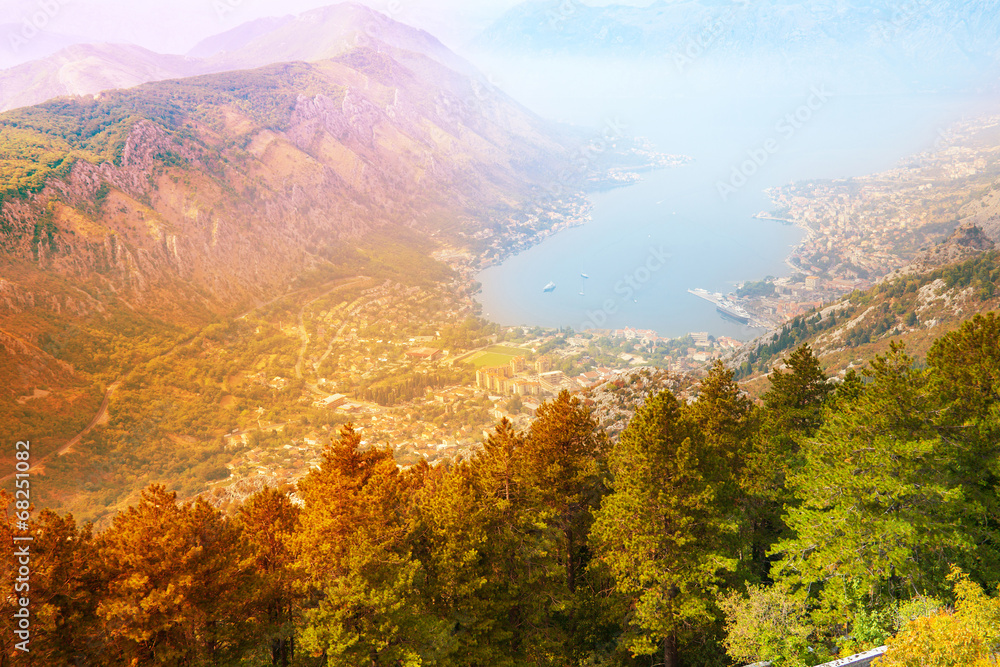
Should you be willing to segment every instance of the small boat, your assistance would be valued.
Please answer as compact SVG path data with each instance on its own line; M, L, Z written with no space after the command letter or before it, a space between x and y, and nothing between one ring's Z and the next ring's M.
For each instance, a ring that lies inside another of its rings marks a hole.
M589 275L585 273L580 273L581 277L585 279L589 279Z
M550 282L543 288L543 292L550 292L554 290L556 286L555 282Z

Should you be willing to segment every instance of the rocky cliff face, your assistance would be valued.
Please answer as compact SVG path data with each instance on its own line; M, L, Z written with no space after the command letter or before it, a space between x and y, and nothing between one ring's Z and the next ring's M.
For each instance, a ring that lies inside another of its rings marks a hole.
M995 244L986 234L982 228L973 224L963 224L957 228L942 242L922 251L907 265L885 276L880 282L889 281L905 275L926 273L937 267L962 261L986 251L994 249Z

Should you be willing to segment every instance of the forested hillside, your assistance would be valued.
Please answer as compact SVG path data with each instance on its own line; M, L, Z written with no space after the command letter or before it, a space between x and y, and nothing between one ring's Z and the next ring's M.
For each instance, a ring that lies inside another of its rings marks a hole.
M535 116L497 90L418 54L358 48L317 64L296 63L162 82L85 98L62 99L0 115L0 262L5 276L0 307L11 308L60 300L63 311L86 317L123 302L140 313L206 323L215 315L275 296L307 271L332 265L364 235L377 230L383 239L414 231L466 246L477 246L476 234L551 194L546 189L570 161L581 139Z
M745 396L723 365L715 365L688 403L665 391L650 395L613 444L578 398L564 392L541 407L526 432L501 420L475 455L450 465L398 467L388 450L365 446L349 424L325 450L321 467L302 480L291 496L268 488L224 514L201 499L183 503L161 486L153 486L101 532L45 510L32 523L33 658L38 664L151 665L647 665L727 665L766 659L777 665L806 665L889 641L885 665L908 665L913 656L958 655L958 665L986 664L1000 652L1000 601L988 595L1000 582L997 542L1000 384L1000 317L991 312L936 340L920 368L899 344L836 383L825 376L807 345L789 354L758 405ZM1 573L10 587L17 563L5 550ZM13 656L13 635L4 635L4 655ZM9 538L16 529L11 518L1 526Z

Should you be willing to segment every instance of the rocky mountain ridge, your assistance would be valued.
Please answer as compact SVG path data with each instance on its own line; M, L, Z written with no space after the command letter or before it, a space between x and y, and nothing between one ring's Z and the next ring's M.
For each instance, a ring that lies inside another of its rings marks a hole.
M879 282L890 281L908 275L926 273L938 267L963 261L981 253L995 248L995 244L982 227L967 222L960 225L943 241L920 252L909 264L886 275Z
M143 83L213 73L256 68L273 64L298 61L313 62L334 58L360 47L376 50L393 50L397 59L413 64L423 56L472 78L480 78L474 67L451 51L430 34L398 22L379 12L360 4L345 2L308 11L296 16L277 17L253 21L199 43L186 55L159 54L131 44L73 44L53 54L0 71L0 111L37 104L60 96L91 95L107 90L129 88ZM412 60L405 51L420 56Z
M93 94L105 90L132 87L146 82L195 75L203 72L204 68L196 61L180 56L158 54L138 46L123 44L75 44L42 59L28 62L0 72L0 110L29 106L60 96Z

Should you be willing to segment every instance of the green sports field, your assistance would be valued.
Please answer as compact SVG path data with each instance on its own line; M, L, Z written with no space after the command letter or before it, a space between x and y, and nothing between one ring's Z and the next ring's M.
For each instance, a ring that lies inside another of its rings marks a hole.
M504 346L494 346L473 355L465 363L470 363L477 368L503 366L509 364L512 359L517 356L522 356L526 357L531 354L530 350L523 349Z

